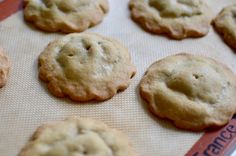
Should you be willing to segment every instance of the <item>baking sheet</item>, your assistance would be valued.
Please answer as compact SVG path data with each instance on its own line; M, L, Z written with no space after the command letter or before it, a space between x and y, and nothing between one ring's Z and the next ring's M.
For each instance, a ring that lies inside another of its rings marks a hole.
M130 87L123 92L119 93L109 100L99 103L91 102L83 104L73 102L67 99L61 99L53 97L46 88L44 83L38 79L38 71L37 60L38 56L48 43L53 40L64 35L60 33L46 33L38 30L24 22L22 11L18 12L0 23L0 44L5 50L12 62L12 66L7 84L4 88L0 89L0 148L1 156L9 156L16 155L28 140L37 127L43 123L50 121L59 120L69 116L75 116L88 117L101 120L111 127L119 129L128 136L137 152L142 156L153 156L184 155L200 137L203 133L190 132L176 129L170 122L153 117L146 109L142 100L139 95L138 85L145 71L151 63L164 57L181 52L184 52L208 56L226 64L236 73L236 53L226 45L212 27L206 37L195 39L186 39L182 41L170 40L164 36L152 35L144 31L130 19L130 13L128 9L128 0L109 0L110 4L110 11L102 23L97 26L87 30L87 32L94 32L117 39L125 45L129 50L131 54L133 63L137 66L137 73L133 79ZM233 3L235 0L205 0L216 14L225 6Z

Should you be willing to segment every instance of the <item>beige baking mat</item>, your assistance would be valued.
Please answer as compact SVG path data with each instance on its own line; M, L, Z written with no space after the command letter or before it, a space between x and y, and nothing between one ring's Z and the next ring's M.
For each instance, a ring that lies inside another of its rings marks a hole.
M236 73L236 55L221 39L212 28L207 36L199 39L186 39L182 41L169 40L165 37L151 35L145 32L130 19L130 15L127 4L129 0L110 0L110 11L101 24L87 31L94 32L115 38L124 44L130 51L134 63L137 67L137 73L128 89L118 94L111 99L107 101L99 103L88 103L82 104L53 97L38 78L37 59L40 53L48 43L65 34L45 33L37 30L23 21L23 17L21 11L13 15L0 23L0 44L6 51L12 62L12 66L8 83L4 88L0 89L0 156L11 156L16 155L26 142L37 127L41 124L50 121L63 119L68 116L75 115L83 117L89 117L101 120L110 126L121 130L128 135L136 150L141 156L164 156L173 155L180 156L185 154L190 148L200 137L203 133L197 133L184 131L177 129L167 121L157 119L150 115L146 109L139 95L138 86L139 82L148 66L155 61L169 55L181 52L185 52L209 56L217 60L226 64ZM219 12L221 8L236 1L234 0L208 0L206 1L213 10L215 14Z

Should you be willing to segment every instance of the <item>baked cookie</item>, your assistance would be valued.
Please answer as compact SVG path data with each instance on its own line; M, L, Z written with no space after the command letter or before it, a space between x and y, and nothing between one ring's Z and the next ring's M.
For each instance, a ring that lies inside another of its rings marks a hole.
M78 34L74 33L59 39L49 44L47 48L43 51L39 57L39 76L43 81L47 82L49 91L54 95L58 97L62 97L69 96L73 100L77 101L104 100L108 99L115 95L119 91L126 89L129 86L131 79L136 73L136 68L131 62L129 52L117 41L92 33L82 33Z
M170 56L154 63L150 66L140 83L140 94L147 102L150 109L155 115L172 120L177 127L189 130L197 131L209 127L216 127L224 125L228 122L236 111L236 78L229 68L214 60L203 56L196 56L189 54L177 54L179 55Z
M101 22L103 19L109 8L107 0L24 0L24 6L25 4L24 13L25 20L33 23L37 27L42 30L52 32L61 31L66 33L71 32L81 32Z
M183 39L189 37L199 37L203 36L207 34L210 28L210 24L212 19L212 14L210 10L206 4L201 0L130 0L129 7L130 5L131 14L132 18L146 30L153 33L160 34L165 34L170 37L174 39Z
M20 152L19 156L87 156L85 155L92 156L137 156L130 144L127 137L120 132L114 129L110 128L102 122L89 119L75 118L69 118L64 121L53 122L48 124L43 125L37 129L33 136L27 145Z
M224 8L215 19L214 22L215 29L222 35L226 43L228 43L232 48L236 49L236 4L229 6Z
M4 53L2 48L0 48L0 88L6 85L7 79L9 73L10 67L11 65L9 60L5 53Z

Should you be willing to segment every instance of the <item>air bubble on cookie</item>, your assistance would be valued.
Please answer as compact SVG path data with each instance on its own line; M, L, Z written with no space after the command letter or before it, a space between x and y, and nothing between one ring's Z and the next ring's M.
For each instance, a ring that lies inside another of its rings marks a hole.
M195 74L193 74L193 75L195 79L199 79L199 75Z
M135 74L135 73L134 71L130 77L131 80L134 76Z
M85 48L85 49L89 51L91 47L90 45L86 45Z
M69 58L70 57L74 56L74 54L68 54Z
M81 41L83 45L84 49L87 49L85 50L89 51L91 47L91 45L87 40L83 39Z

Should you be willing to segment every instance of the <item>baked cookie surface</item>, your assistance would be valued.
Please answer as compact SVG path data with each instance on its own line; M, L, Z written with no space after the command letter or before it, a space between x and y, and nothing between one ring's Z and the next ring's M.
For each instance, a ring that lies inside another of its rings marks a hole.
M9 59L8 58L5 53L4 53L2 48L0 48L0 88L6 85L7 79L9 72L11 64Z
M232 48L236 49L236 4L228 6L223 9L222 10L215 19L214 22L215 29L221 34L227 44L228 43Z
M71 32L81 32L101 22L108 11L109 6L107 0L24 0L24 6L25 4L24 13L25 20L33 23L37 27L42 30L52 32L61 31L66 33Z
M129 7L130 5L131 14L132 18L147 31L157 34L165 34L170 37L174 39L183 39L189 37L199 37L203 36L207 34L210 28L210 24L212 19L212 14L210 10L206 4L201 0L130 0Z
M140 83L140 94L147 102L150 109L155 115L172 120L177 127L189 130L198 131L210 127L218 127L227 123L236 112L236 77L226 66L210 58L188 54L177 54L179 55L170 56L154 63L150 66Z
M110 128L106 125L103 122L85 118L69 118L63 121L54 122L40 126L36 131L31 139L21 151L19 156L136 156L135 152L131 146L127 137L122 133L114 129Z
M57 40L49 44L47 48L43 51L39 57L39 77L48 84L49 91L54 95L58 97L62 97L69 96L73 100L77 101L104 100L108 99L115 95L119 91L125 90L129 86L131 79L136 74L136 67L131 63L129 51L122 46L119 42L93 33L82 33L78 34L71 34Z

